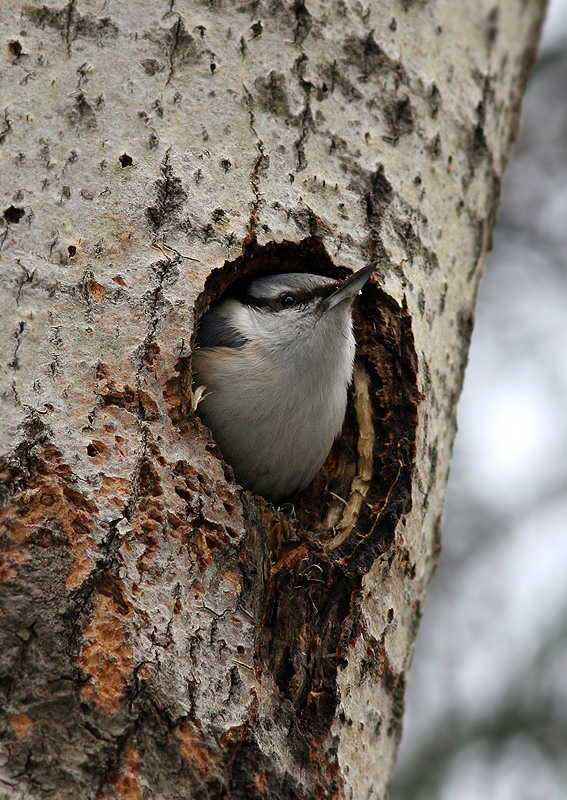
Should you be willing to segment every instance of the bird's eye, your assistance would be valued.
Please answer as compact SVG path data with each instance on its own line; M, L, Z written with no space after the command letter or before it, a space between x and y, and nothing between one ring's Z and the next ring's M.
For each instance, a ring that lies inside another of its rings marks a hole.
M295 298L290 294L285 294L280 299L280 304L281 308L292 308L295 304Z

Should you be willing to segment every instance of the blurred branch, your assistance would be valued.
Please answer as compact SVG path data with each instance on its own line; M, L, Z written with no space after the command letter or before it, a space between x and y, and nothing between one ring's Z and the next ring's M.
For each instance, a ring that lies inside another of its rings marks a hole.
M398 772L391 787L390 800L419 800L426 797L438 795L454 759L466 749L474 745L483 746L490 752L492 760L496 760L510 742L519 736L529 739L555 768L559 769L565 758L564 744L567 740L567 719L559 717L552 718L547 704L535 707L521 707L521 695L515 693L508 702L500 707L492 717L472 724L462 718L448 716L435 729L433 742L422 748L415 758L406 765L404 774Z
M533 659L526 663L521 673L491 716L475 720L465 717L466 710L460 713L450 712L436 722L431 739L404 765L404 772L398 771L391 787L390 800L421 800L437 796L456 757L472 746L484 747L493 762L497 760L511 742L521 736L532 743L546 760L558 771L564 763L567 734L567 716L562 715L550 689L554 683L545 680L553 661L567 645L567 607L556 614L564 622L552 630Z

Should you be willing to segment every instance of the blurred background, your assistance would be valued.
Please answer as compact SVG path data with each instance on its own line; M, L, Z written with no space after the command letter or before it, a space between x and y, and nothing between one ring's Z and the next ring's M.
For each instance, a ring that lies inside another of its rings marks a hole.
M567 800L567 0L551 0L537 60L524 101L521 129L505 177L493 247L482 283L467 375L458 415L459 423L445 511L442 552L425 609L409 679L403 737L389 800Z

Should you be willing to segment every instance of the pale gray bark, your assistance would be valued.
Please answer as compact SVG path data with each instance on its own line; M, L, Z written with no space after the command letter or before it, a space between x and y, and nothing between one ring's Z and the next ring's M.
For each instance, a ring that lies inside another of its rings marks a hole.
M72 0L66 5L7 1L2 8L0 303L2 318L0 453L2 457L1 726L4 750L0 796L30 798L384 798L400 734L405 680L422 605L436 558L445 485L478 282L496 211L500 180L518 120L519 104L542 18L543 2L388 0L368 6L355 2L196 3ZM195 318L235 277L269 269L301 269L336 274L339 266L357 269L371 261L377 264L376 281L361 298L357 322L360 362L344 434L314 487L279 512L238 488L208 434L190 411L190 357Z

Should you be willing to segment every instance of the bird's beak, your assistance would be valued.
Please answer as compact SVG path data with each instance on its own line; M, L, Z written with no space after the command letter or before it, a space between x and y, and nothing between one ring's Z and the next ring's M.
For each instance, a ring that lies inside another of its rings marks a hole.
M346 302L352 302L353 300L367 282L374 271L374 265L370 265L354 273L347 278L326 298L321 302L320 306L321 310L326 311L331 309L341 303Z

